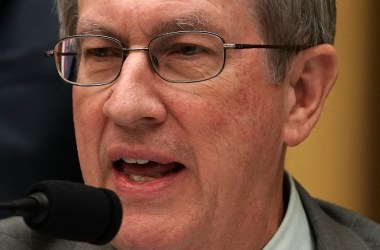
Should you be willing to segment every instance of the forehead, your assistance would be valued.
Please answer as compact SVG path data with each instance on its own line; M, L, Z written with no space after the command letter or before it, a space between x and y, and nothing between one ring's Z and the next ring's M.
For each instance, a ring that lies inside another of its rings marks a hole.
M156 35L168 32L183 30L206 30L215 32L222 35L228 33L229 30L235 30L237 25L241 27L252 21L248 9L248 4L249 0L237 0L233 1L229 0L79 0L79 17L78 30L86 32L86 29L96 28L96 26L104 26L117 32L126 32L138 29L149 35Z

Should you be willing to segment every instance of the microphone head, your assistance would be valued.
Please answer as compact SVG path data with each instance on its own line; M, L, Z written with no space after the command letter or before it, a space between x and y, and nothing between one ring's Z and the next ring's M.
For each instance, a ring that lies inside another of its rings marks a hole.
M25 223L32 229L40 233L63 239L76 241L87 242L92 244L101 245L105 244L112 240L119 230L122 220L122 208L121 203L118 197L113 191L107 189L94 187L72 182L51 180L53 181L45 181L34 184L28 188L27 192L30 196L36 193L43 193L46 197L49 203L43 216L39 215L31 217L24 217Z

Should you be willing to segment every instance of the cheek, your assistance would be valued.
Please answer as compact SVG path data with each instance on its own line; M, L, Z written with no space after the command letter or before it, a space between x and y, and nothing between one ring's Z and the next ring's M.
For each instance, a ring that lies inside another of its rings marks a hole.
M239 172L247 172L245 168L250 168L253 172L270 164L265 157L265 151L275 150L279 151L280 144L279 140L281 132L281 114L282 108L279 94L280 90L266 82L262 83L251 81L236 80L240 85L231 86L231 81L225 84L219 82L203 86L192 98L183 98L183 100L192 100L191 103L183 104L178 119L186 130L190 142L194 148L197 162L201 176L208 179L225 179L225 175L235 178L239 178ZM177 103L181 103L180 99Z
M99 153L99 148L102 131L105 123L100 98L96 97L96 93L92 93L86 88L84 89L80 87L74 87L73 92L73 110L75 130L76 139L79 159L83 177L86 183L95 185L99 185L99 181L97 176L101 176L97 172L101 170L98 157Z
M245 205L240 206L242 200L249 202L254 202L252 197L259 197L259 192L268 193L265 189L271 181L267 176L274 176L273 172L278 171L279 160L281 152L282 143L280 142L282 105L280 99L280 90L268 83L259 83L249 82L244 87L242 80L240 87L229 84L224 84L220 82L197 88L194 96L184 95L176 100L177 104L174 115L186 133L185 141L192 145L192 149L196 159L196 175L199 180L204 200L211 212L213 227L220 228L224 227L222 218L238 216ZM268 157L267 155L279 157Z

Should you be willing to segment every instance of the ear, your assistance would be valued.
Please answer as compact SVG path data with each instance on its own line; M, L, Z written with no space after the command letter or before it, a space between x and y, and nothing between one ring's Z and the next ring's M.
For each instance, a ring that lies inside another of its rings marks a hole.
M338 65L336 52L333 46L329 45L319 45L300 52L292 61L286 78L284 82L286 89L286 104L287 118L283 130L283 142L289 146L296 146L308 137L308 136L320 117L323 106L328 95L336 80L338 72Z

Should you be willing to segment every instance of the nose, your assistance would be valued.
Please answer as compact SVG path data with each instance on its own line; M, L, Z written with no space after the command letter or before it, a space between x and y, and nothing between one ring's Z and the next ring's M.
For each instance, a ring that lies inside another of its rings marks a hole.
M103 107L103 114L119 126L134 130L162 123L167 119L167 111L159 93L159 89L155 84L158 80L157 76L153 71L145 53L141 51L136 51L130 53L124 62L120 75L118 78L110 87L111 92Z

